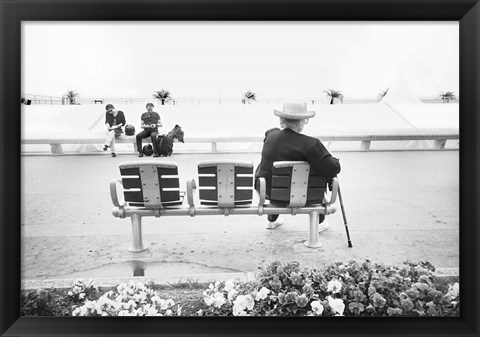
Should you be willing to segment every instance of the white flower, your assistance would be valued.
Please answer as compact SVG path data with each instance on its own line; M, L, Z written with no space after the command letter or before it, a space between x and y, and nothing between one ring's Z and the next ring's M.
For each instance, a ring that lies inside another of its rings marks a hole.
M80 293L82 289L78 286L74 286L72 289L73 293L78 294L76 293Z
M233 309L233 315L236 316L246 316L247 314L243 307L244 306L242 306L238 304L234 304Z
M79 299L84 299L86 295L85 293L80 293L79 295Z
M213 298L213 304L216 308L220 308L226 301L224 296L223 293L217 292Z
M449 295L455 298L458 296L459 296L459 283L457 282L452 285L449 285L449 289L447 295Z
M68 291L67 295L68 293L68 296L73 296L73 295L72 291Z
M170 307L176 304L175 303L172 299L168 299L166 300L168 305L169 307L170 305Z
M215 288L218 288L220 285L221 284L219 280L218 279L215 283Z
M339 316L343 316L344 308L345 310L345 305L342 299L335 299L330 296L328 296L327 299L330 306L334 311L334 312L339 314Z
M330 292L334 293L332 294L339 293L342 287L342 283L337 280L332 280L328 283L327 287L327 291Z
M312 310L314 314L319 316L323 314L324 309L323 305L318 301L312 301L311 304Z
M227 292L229 292L234 288L235 284L233 280L234 279L230 279L225 282L224 290Z
M202 309L198 310L196 313L198 314L196 315L203 316L203 312L204 313Z
M234 302L234 306L236 306L242 310L245 309L252 310L254 306L254 301L253 297L250 294L246 295L238 295Z
M204 296L204 302L209 306L211 306L212 305L214 301L214 297L212 296Z
M75 308L77 309L73 310L72 315L73 316L79 316L80 314L80 308Z
M214 285L211 283L210 282L209 289L212 290L214 289Z
M228 293L227 297L229 301L233 301L233 300L237 295L238 293L239 292L234 289L231 289Z
M156 304L161 302L163 300L157 295L153 296L151 298L152 303Z
M173 313L172 310L168 309L165 314L167 316L172 316Z
M88 309L86 305L82 306L80 309L80 314L78 315L83 316L87 316L88 314L89 309Z
M257 293L255 299L258 300L264 300L268 295L270 291L270 290L265 287L262 287Z
M168 309L169 306L167 301L162 299L161 298L159 305L160 303L160 308L161 310L165 310Z

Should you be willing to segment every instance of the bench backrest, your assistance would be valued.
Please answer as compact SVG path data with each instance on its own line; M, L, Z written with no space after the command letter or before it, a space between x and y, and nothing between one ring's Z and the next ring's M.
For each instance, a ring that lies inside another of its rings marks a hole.
M143 161L141 162L134 162L122 163L119 167L121 175L124 192L124 200L131 206L151 208L162 208L165 206L172 206L181 204L178 173L177 163L172 162L162 161Z
M253 162L226 160L228 161L205 161L198 163L199 186L198 186L200 202L203 205L211 205L226 208L230 208L241 205L251 204L253 199Z
M284 202L288 203L288 207L304 207L307 203L314 204L323 203L323 199L327 183L327 179L311 172L309 162L297 161L278 161L273 163L273 170L270 200Z

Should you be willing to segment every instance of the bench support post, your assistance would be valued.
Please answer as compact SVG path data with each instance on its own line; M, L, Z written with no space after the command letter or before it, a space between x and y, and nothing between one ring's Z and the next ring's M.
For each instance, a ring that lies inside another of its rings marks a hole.
M446 139L436 139L438 140L434 140L434 149L445 149Z
M52 154L57 155L62 155L63 153L62 144L50 144L51 148L51 150Z
M311 248L320 248L322 245L319 240L318 226L319 222L319 214L317 211L313 211L313 212L309 214L310 222L310 228L309 239L304 242L304 246Z
M364 150L370 150L371 140L363 140L365 141L361 141L361 149Z
M130 246L127 250L134 253L139 252L145 251L147 248L143 245L142 236L142 227L141 216L137 214L132 214L131 216L132 230L132 246Z

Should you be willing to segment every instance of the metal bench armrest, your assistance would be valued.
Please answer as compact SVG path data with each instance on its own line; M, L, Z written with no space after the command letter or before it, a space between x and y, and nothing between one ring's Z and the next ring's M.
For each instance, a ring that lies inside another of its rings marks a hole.
M117 207L122 207L124 204L124 200L121 204L118 197L117 190L117 183L123 184L121 179L115 179L110 182L110 193L113 204Z
M259 195L259 201L258 205L262 207L265 203L266 197L266 180L264 177L260 177L259 179L258 177L259 187L258 193Z
M196 184L194 179L192 178L187 180L186 187L187 199L190 210L190 215L193 216L194 214L195 205L194 202L194 191L196 188Z
M326 205L330 205L335 203L337 198L338 192L338 188L339 182L338 184L338 180L336 177L332 179L332 190L328 199L327 194L328 186L327 188L324 195L324 202Z

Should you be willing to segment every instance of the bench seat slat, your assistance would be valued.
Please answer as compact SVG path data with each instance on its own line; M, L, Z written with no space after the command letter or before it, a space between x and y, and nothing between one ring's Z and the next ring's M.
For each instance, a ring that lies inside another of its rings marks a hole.
M236 176L235 179L235 186L244 187L249 187L253 186L253 177L240 177Z
M180 192L178 191L166 191L163 189L162 188L160 193L161 195L162 204L169 202L175 202L180 200Z
M176 178L162 178L161 177L160 182L162 189L165 188L179 188L179 180Z
M201 190L200 188L199 193L199 198L203 200L217 201L218 200L217 191L215 190Z
M289 201L290 199L290 192L288 188L273 188L272 186L271 191L270 200L285 201Z
M124 197L126 202L138 202L143 203L144 200L142 191L132 191L124 190Z
M235 166L235 174L252 174L253 172L253 167Z
M201 174L215 174L216 176L217 170L216 166L204 166L202 167L198 167L198 173Z
M325 191L325 188L309 188L307 192L307 203L321 203L323 200L324 195Z
M124 178L123 176L122 180L122 184L125 189L138 188L142 188L140 178Z
M291 177L289 176L277 175L273 175L272 178L272 187L289 188L291 183Z
M327 183L327 179L324 178L324 177L317 175L311 175L309 176L308 185L310 187L325 187Z
M204 177L200 176L199 179L199 185L202 186L211 186L216 187L217 185L217 177Z
M138 167L132 168L122 168L121 166L120 171L120 172L122 176L129 175L134 175L139 176L139 171Z
M242 190L236 189L235 192L235 201L253 200L253 190Z

